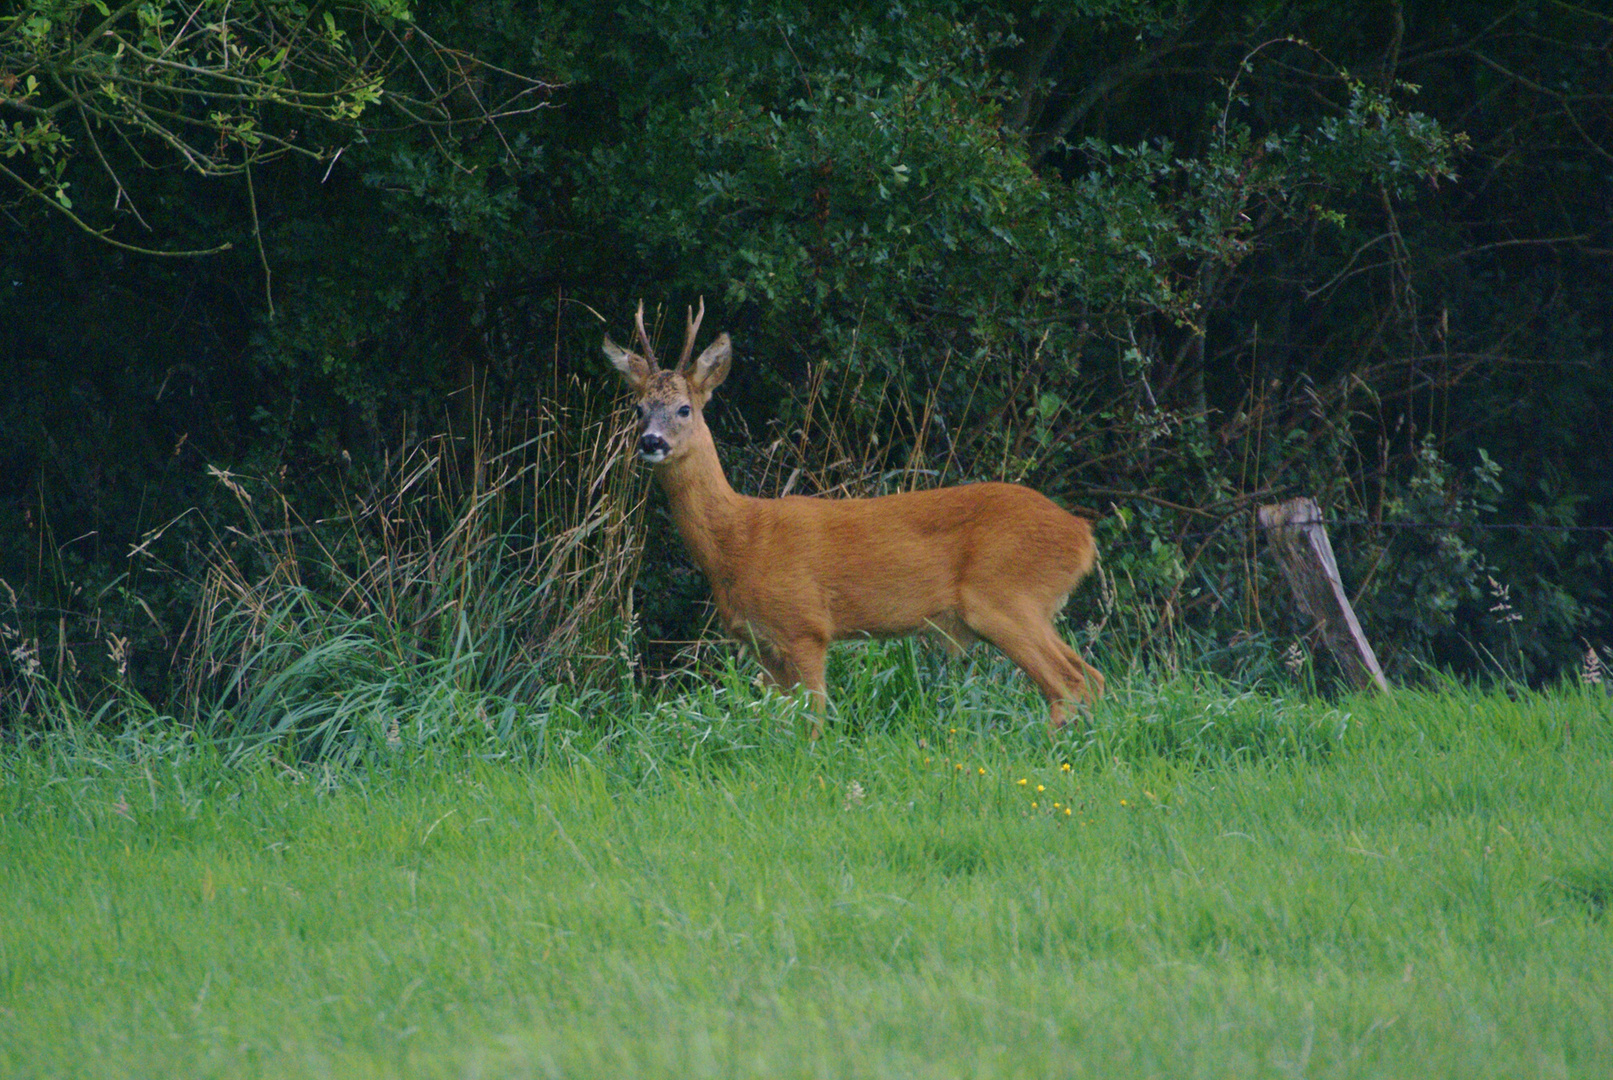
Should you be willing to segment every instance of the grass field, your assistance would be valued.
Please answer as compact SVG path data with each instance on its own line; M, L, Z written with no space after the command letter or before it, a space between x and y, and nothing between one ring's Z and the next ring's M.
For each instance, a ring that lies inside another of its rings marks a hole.
M789 704L731 683L653 704L589 698L459 731L400 730L340 763L300 760L273 746L233 754L157 723L112 738L63 732L0 750L0 1076L1327 1077L1605 1077L1613 1068L1613 707L1599 689L1509 697L1455 689L1335 702L1241 694L1188 682L1119 685L1080 731L1054 746L1038 723L1006 720L1031 699L965 679L908 703L881 699L875 663L847 709L861 720L807 746Z

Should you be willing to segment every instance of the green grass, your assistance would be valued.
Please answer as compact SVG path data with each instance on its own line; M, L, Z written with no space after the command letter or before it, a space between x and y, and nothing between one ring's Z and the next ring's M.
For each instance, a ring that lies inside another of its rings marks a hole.
M1188 683L1118 685L1085 729L1052 746L1037 721L1012 719L1030 699L992 670L912 694L878 680L912 658L899 651L842 660L840 722L820 745L805 745L793 703L756 696L739 676L654 704L583 698L497 722L467 703L461 728L400 726L401 747L376 736L341 763L280 757L272 746L234 755L154 723L112 739L62 731L0 752L0 1076L203 1076L1446 1077L1605 1076L1613 1059L1613 706L1597 691L1492 696L1455 689L1335 702L1262 696Z

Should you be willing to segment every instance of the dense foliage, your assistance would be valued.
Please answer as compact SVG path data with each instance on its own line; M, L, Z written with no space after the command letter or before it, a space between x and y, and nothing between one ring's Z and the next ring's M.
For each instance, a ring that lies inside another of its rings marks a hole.
M1124 657L1271 674L1296 629L1260 560L1251 508L1290 494L1315 494L1329 511L1347 583L1392 674L1406 679L1426 663L1545 679L1608 638L1612 514L1606 252L1613 247L1613 19L1553 0L1354 9L1320 3L1182 4L1166 0L834 5L658 0L599 5L472 0L293 2L27 0L0 18L0 362L11 391L0 404L0 596L10 689L130 680L152 695L191 687L220 565L247 582L295 580L362 622L374 550L424 552L471 507L521 567L559 565L538 550L551 538L632 532L639 486L598 481L609 455L579 465L564 496L491 503L479 467L544 424L546 444L601 448L598 340L643 296L671 321L699 295L742 352L714 419L737 485L750 490L870 490L1004 475L1101 514L1107 578L1080 601L1079 620L1126 636ZM703 593L651 500L640 585L589 592L621 626L620 650L660 666L701 630ZM407 464L446 431L466 448L440 514L387 511L420 490ZM614 538L600 556L615 581L625 564Z

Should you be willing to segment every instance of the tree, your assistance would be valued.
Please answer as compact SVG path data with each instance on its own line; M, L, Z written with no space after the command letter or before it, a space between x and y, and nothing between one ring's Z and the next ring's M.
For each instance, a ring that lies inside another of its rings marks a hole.
M103 0L29 0L0 27L0 176L18 197L37 200L114 246L146 254L195 255L221 250L160 251L111 235L124 215L150 233L128 173L131 168L166 168L171 160L198 176L245 178L255 224L258 209L252 170L287 154L331 163L363 132L366 113L385 105L391 124L446 129L469 121L486 124L542 106L552 84L490 67L440 43L413 23L408 0L338 0L332 3L268 0L243 5L225 0L128 0L112 8ZM74 198L73 165L88 155L100 172L95 209ZM487 97L495 79L515 85L501 99Z

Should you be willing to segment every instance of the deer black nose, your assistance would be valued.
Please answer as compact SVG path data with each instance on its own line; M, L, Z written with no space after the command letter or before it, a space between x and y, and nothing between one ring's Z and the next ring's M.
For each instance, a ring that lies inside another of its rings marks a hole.
M654 433L645 433L639 441L639 450L642 456L651 456L664 455L670 450L670 446L662 436Z

